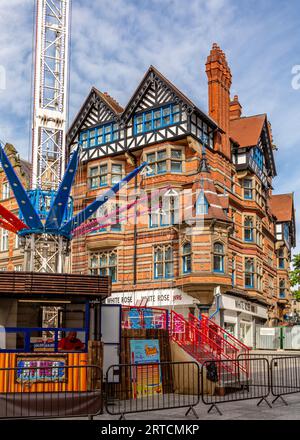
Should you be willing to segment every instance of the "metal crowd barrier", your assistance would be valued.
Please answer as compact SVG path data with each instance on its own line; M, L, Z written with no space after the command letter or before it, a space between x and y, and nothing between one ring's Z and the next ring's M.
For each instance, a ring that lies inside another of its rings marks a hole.
M214 408L222 415L218 405L230 402L258 399L257 407L264 401L271 407L267 399L270 393L269 380L269 364L267 359L263 358L253 358L248 356L245 358L240 357L235 360L217 360L204 362L201 369L201 388L203 391L205 381L210 380L211 389L208 394L202 393L202 401L205 405L209 405L208 414Z
M199 365L195 362L159 362L161 363L137 364L123 364L110 366L106 374L105 395L105 409L108 414L118 416L120 420L125 419L125 415L133 413L147 412L180 408L187 408L186 417L191 411L197 419L198 416L194 408L200 401L200 372ZM114 383L116 377L120 379L120 383Z
M26 366L15 368L0 368L0 383L1 387L0 398L0 419L17 419L60 418L87 417L91 419L102 412L103 407L102 402L102 371L100 367L87 365L79 366L67 366L58 364L57 366L44 366L42 365L38 367Z
M271 361L270 367L271 371L271 383L270 381L271 391L272 395L275 397L272 403L275 403L279 398L283 401L285 405L288 405L286 401L282 396L285 395L299 393L300 391L300 356L282 356L278 357L274 357Z

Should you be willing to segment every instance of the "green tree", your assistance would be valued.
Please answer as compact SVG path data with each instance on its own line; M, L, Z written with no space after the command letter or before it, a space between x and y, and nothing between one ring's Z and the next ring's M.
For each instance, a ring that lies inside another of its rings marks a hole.
M299 287L300 284L300 254L298 254L293 257L292 261L293 267L293 269L294 270L290 271L290 278L291 286L294 287ZM300 292L299 288L298 289L294 291L294 296L297 301L300 301Z

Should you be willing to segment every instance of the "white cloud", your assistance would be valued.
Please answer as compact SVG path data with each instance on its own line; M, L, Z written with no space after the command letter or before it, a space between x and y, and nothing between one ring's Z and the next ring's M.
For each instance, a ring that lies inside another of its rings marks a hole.
M277 157L279 176L275 181L276 191L296 191L296 204L300 213L297 193L300 189L297 166L294 159L300 143L299 124L300 117L299 92L291 87L291 68L300 63L298 45L300 31L299 20L297 15L298 1L278 2L271 0L254 1L224 0L191 0L187 2L180 0L92 0L73 0L70 115L72 120L93 84L103 91L107 91L125 106L150 64L154 65L205 111L207 107L207 84L205 72L205 61L213 41L218 42L226 54L233 73L232 94L238 93L246 115L267 112L272 123L275 143L280 147ZM0 92L0 138L13 142L26 158L29 147L31 88L30 84L31 70L33 8L34 0L0 0L0 65L5 67L7 75L7 89ZM290 175L295 177L291 182Z

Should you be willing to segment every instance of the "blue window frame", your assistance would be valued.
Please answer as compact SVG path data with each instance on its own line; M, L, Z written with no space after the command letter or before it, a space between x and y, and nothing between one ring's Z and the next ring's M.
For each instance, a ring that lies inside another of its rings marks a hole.
M92 254L89 259L90 269L90 273L93 275L110 276L112 283L117 282L117 253L115 249L111 251L106 251Z
M236 283L236 264L235 257L232 257L232 278L231 276L232 280L232 287L234 287Z
M178 224L179 220L179 215L180 211L179 206L179 198L176 196L169 197L159 197L159 204L160 208L156 209L153 212L150 205L149 209L149 227L152 228L168 226Z
M248 258L245 262L245 287L248 288L254 288L254 261L252 258Z
M214 244L213 261L213 271L217 273L224 273L224 245L221 243L216 243Z
M138 135L168 126L172 125L180 121L180 108L178 104L171 104L154 109L135 115L134 120L134 134Z
M87 352L88 348L89 330L90 317L89 310L89 300L84 303L81 303L83 307L81 312L85 312L78 323L81 327L40 327L35 325L38 321L28 322L27 326L21 327L0 327L0 338L1 342L0 347L0 353L30 353L41 354L42 352L61 353L66 352L67 351L59 347L61 339L71 332L77 332L77 337L84 346L77 350L66 350L69 352L80 353ZM20 312L23 320L25 319L22 310ZM71 303L70 308L74 305L79 303ZM69 318L74 322L74 316ZM67 314L64 318L68 319ZM73 310L70 311L73 315ZM34 326L30 327L31 323Z
M243 180L244 194L244 199L251 200L253 199L253 194L252 179L245 179Z
M253 242L254 240L254 235L253 230L254 232L253 222L253 218L250 217L246 217L244 221L244 240L247 242Z
M184 274L191 273L191 244L189 243L187 243L183 245L182 252L182 269Z
M87 130L81 132L79 138L82 145L84 149L89 148L94 148L107 143L113 142L119 139L119 128L118 124L114 123L109 123L107 124L103 124L97 127L94 127Z
M280 280L279 283L279 296L282 300L283 299L286 297L286 285L285 280Z
M154 254L154 279L160 279L164 278L168 279L174 277L174 261L173 248L170 246L166 247L159 247L155 249Z
M205 196L203 191L201 191L196 202L196 215L203 215L208 214L208 210L209 206L208 202Z
M255 147L256 148L252 149L252 155L253 159L256 163L260 169L263 169L263 157L264 159L263 152L259 149L261 148Z
M284 223L283 226L284 235L284 239L288 244L290 239L289 229L289 225L288 223Z

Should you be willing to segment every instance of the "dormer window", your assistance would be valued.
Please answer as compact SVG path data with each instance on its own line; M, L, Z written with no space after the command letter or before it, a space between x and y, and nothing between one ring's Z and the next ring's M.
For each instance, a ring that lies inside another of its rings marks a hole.
M134 134L137 135L141 134L165 127L179 122L180 118L180 108L178 104L171 104L166 106L144 112L139 114L134 117Z
M205 196L203 191L201 191L196 202L196 215L203 215L208 214L208 210L209 206L208 202Z

